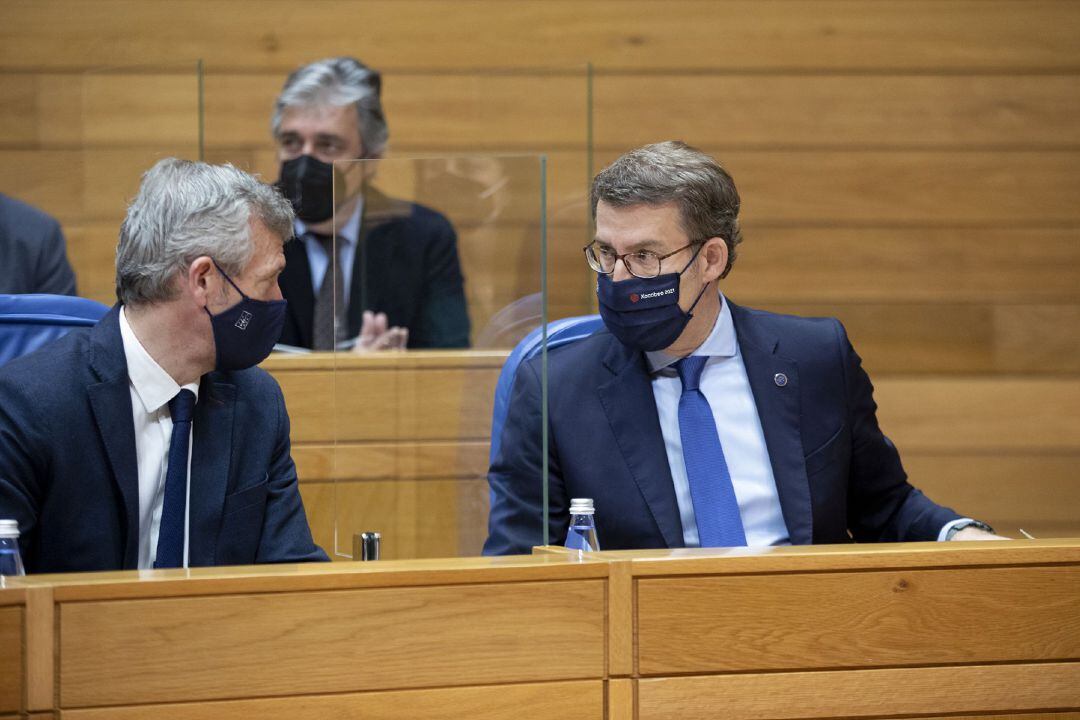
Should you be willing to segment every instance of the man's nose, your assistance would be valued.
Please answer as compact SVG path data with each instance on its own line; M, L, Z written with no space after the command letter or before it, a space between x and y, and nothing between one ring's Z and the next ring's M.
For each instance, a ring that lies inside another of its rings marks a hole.
M624 261L621 259L616 262L612 275L612 280L616 282L634 277L629 272Z

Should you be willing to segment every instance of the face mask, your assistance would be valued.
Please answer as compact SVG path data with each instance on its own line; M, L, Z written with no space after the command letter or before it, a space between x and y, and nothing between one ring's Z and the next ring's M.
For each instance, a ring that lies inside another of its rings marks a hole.
M700 246L690 261L679 273L670 273L647 279L632 277L615 283L610 275L598 274L597 292L601 317L607 329L627 347L644 351L654 351L664 349L676 341L692 318L692 311L708 287L706 283L688 311L683 311L678 303L681 276L700 253Z
M318 224L333 217L333 165L321 161L309 155L303 155L282 163L277 187L292 205L297 217L306 224Z
M284 323L287 300L263 301L252 299L243 293L215 261L215 266L221 274L241 295L241 302L214 316L204 307L210 317L216 349L216 370L240 370L253 367L267 357L280 337Z

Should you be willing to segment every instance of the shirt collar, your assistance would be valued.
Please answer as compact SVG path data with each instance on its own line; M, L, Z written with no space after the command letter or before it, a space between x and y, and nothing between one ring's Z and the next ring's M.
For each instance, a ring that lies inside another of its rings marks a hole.
M360 224L363 208L363 199L359 197L356 207L344 225L337 229L337 237L352 245L356 244L359 236ZM307 225L298 219L294 219L294 230L297 238L303 238L308 232Z
M126 317L126 308L122 307L119 316L120 331L127 364L129 381L147 414L155 414L183 389L175 381L153 358L137 338ZM191 383L182 387L193 391L197 400L199 387L198 383Z
M721 304L720 310L710 334L704 342L690 354L712 357L734 357L738 350L734 326L729 306L723 294L719 293ZM677 362L681 358L670 355L662 350L645 353L647 362L650 372L654 374L661 371Z

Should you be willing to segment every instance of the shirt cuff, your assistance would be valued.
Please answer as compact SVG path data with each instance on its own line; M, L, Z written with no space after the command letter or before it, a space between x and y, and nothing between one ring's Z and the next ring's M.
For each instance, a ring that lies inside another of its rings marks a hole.
M970 524L976 521L970 518L960 518L945 524L940 531L937 540L939 542L945 541L950 530L956 526Z

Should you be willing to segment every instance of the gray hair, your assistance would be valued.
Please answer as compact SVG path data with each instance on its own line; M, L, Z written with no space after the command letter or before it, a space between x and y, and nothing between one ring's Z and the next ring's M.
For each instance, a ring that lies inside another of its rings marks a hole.
M365 158L382 157L390 135L381 103L381 74L352 57L337 57L317 61L301 67L290 74L275 102L271 125L274 138L279 135L283 110L288 107L305 107L354 105L358 114L362 152Z
M728 261L721 278L728 274L736 257L736 247L742 240L738 219L740 199L732 178L713 158L681 141L669 141L640 147L625 154L595 176L591 190L592 213L594 221L599 200L618 208L640 204L659 205L674 202L679 206L683 228L692 243L720 236L728 247Z
M282 239L292 237L294 215L290 203L275 189L231 165L218 166L172 158L159 161L144 174L138 194L131 203L121 227L116 254L116 294L122 304L133 305L171 300L177 294L173 279L177 272L184 272L196 258L210 256L231 276L241 273L254 254L254 244L250 234L249 220L254 216Z

